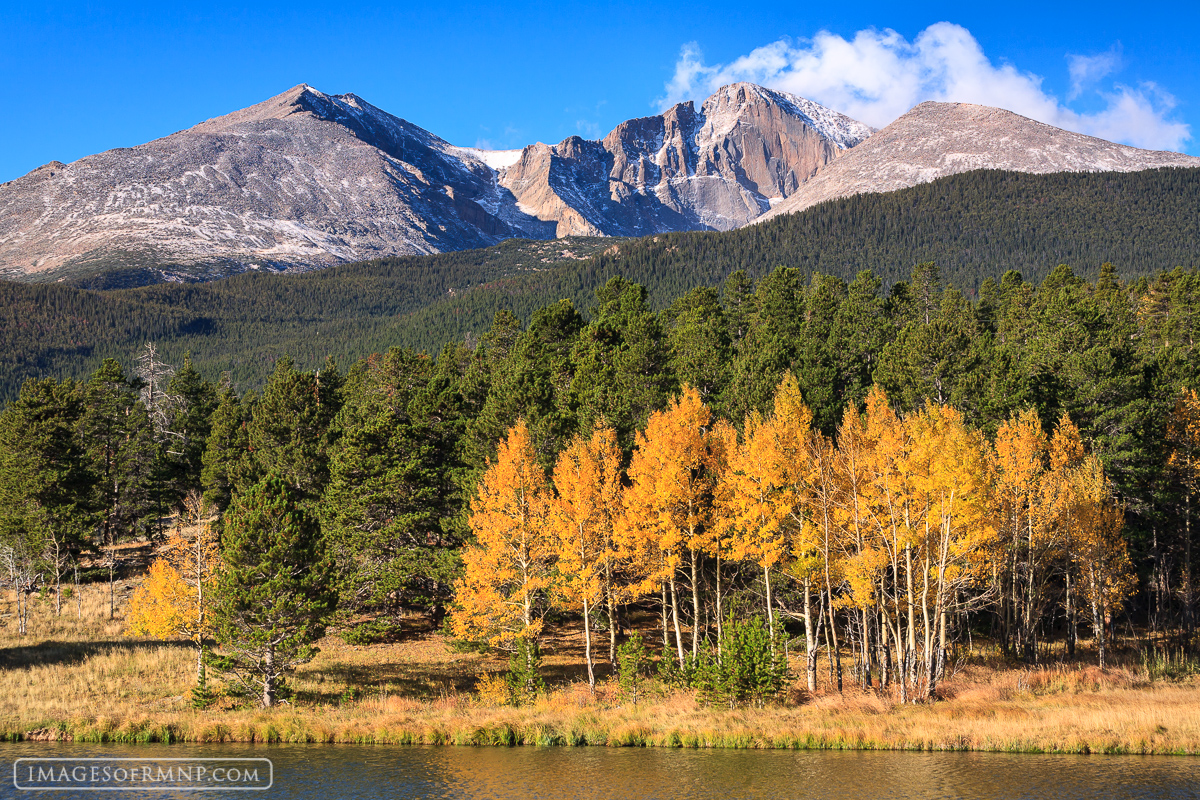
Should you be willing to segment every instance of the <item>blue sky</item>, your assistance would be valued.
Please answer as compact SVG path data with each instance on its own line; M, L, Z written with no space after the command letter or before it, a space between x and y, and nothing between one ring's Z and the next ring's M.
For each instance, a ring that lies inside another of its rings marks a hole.
M1055 124L1121 141L1200 155L1200 14L1190 2L1145 5L1092 3L1069 8L1047 2L901 4L897 3L609 3L591 6L536 2L434 4L282 3L15 3L0 1L0 181L10 180L49 160L69 161L113 147L135 145L256 102L304 81L328 93L352 92L457 144L511 149L536 140L555 142L569 135L600 136L623 119L654 113L666 103L685 98L703 99L719 83L742 78L793 91L879 126L922 99L962 100L1004 106Z

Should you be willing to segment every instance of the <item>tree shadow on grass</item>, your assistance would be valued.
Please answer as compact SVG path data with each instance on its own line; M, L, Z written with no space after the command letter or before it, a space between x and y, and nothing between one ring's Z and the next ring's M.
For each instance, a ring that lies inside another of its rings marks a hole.
M168 648L194 649L195 645L187 641L152 641L132 640L79 642L45 641L34 645L0 648L0 669L13 669L49 665L71 666L98 655L106 655L118 650L142 650Z
M342 663L323 665L319 675L330 684L328 691L323 689L298 691L297 695L308 701L329 702L342 698L343 687L350 687L363 694L378 693L386 689L387 693L418 699L434 699L450 694L468 692L473 689L476 678L474 674L457 669L454 664L410 662L385 662L369 664L348 664Z

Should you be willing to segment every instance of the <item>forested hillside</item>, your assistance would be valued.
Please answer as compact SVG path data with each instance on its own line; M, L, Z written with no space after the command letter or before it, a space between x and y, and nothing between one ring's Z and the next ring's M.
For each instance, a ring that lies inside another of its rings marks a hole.
M129 360L147 340L155 340L165 358L178 362L190 350L198 367L210 372L227 371L242 389L260 386L281 354L290 354L302 368L315 368L330 355L342 364L397 344L437 352L445 342L483 332L499 309L525 317L544 304L566 297L585 315L591 312L593 292L616 274L646 286L651 307L662 310L675 296L701 285L719 286L736 269L758 278L780 265L796 268L805 279L817 272L849 281L862 269L871 269L885 288L907 276L914 264L935 261L945 282L976 298L984 280L1013 268L1037 282L1061 262L1094 279L1101 263L1112 262L1123 279L1132 280L1177 266L1196 267L1200 232L1200 170L1161 170L1137 173L1034 175L983 171L959 175L891 194L857 196L732 232L668 234L640 240L513 241L485 250L347 265L298 276L252 274L206 284L166 284L130 290L95 292L59 285L0 284L0 396L13 397L22 380L36 375L85 377L106 355ZM563 259L564 251L588 259Z
M345 635L360 643L393 636L406 609L422 607L468 642L488 643L524 654L523 681L534 681L542 620L555 609L598 621L614 661L619 620L635 604L661 618L664 658L679 680L710 694L714 663L707 641L757 635L764 654L780 631L803 632L811 688L819 648L865 686L882 677L909 699L932 696L956 641L989 634L1010 657L1030 663L1072 655L1086 639L1102 665L1116 626L1153 645L1191 653L1196 646L1194 512L1200 477L1200 271L1178 269L1126 283L1107 265L1089 282L1064 265L1036 284L1013 271L981 283L976 301L944 283L935 265L924 262L885 292L880 278L865 270L849 281L781 266L757 281L737 270L720 289L698 286L655 312L644 286L616 277L596 291L589 321L566 299L540 307L525 320L501 311L481 337L448 344L436 358L397 347L347 366L306 370L279 358L261 393L240 393L187 362L171 368L150 347L128 368L109 359L86 381L29 380L0 416L0 547L22 587L57 587L84 552L101 552L110 566L123 539L155 536L166 511L207 501L242 538L265 504L301 525L313 572L291 563L323 598L311 622L320 631L335 605L358 623ZM259 567L225 548L226 576ZM236 647L240 634L217 634L223 648ZM785 672L769 667L777 691Z

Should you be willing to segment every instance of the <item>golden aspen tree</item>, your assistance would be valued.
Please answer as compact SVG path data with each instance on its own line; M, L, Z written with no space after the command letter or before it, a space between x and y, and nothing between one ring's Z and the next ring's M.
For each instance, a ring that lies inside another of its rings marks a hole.
M776 389L772 414L763 430L770 440L767 450L774 459L774 471L781 485L780 511L787 514L784 531L789 550L789 558L783 571L800 585L802 597L802 615L805 628L806 648L806 677L809 690L816 691L816 657L819 646L820 620L815 617L812 603L814 586L820 584L825 564L822 554L820 528L810 524L805 498L810 494L815 481L812 452L813 438L813 414L803 399L799 383L790 371L785 373ZM818 598L824 595L818 588ZM823 614L818 607L816 616Z
M611 633L615 627L611 586L611 564L613 552L613 529L621 495L621 454L614 429L598 426L590 438L576 436L559 455L553 475L556 493L552 501L550 521L557 537L558 595L569 604L581 606L589 686L594 693L595 681L592 653L591 616L597 602L608 597Z
M870 501L870 464L873 444L867 436L862 417L854 407L847 407L837 433L836 472L838 487L836 498L841 524L845 532L843 538L843 568L850 601L859 611L862 630L860 656L863 666L863 686L869 688L872 684L873 666L875 662L871 647L873 612L877 605L877 587L886 563L886 555L870 532L877 529ZM886 663L879 653L880 686L886 682Z
M485 639L491 646L511 650L523 645L530 670L548 607L556 549L550 526L549 482L539 462L525 420L519 420L498 448L497 456L482 478L476 497L471 501L470 525L476 541L462 549L464 573L456 585L457 606L452 613L451 626L456 637Z
M1073 480L1074 472L1085 459L1085 452L1079 430L1064 411L1051 438L1048 449L1047 468L1040 486L1040 512L1054 533L1048 539L1054 543L1057 551L1049 555L1055 560L1064 562L1061 567L1064 583L1064 607L1067 624L1067 654L1073 656L1077 639L1077 609L1078 581L1075 554L1077 548L1079 523Z
M165 558L159 557L151 563L146 579L136 588L131 598L127 622L127 632L131 635L139 635L162 639L180 636L190 639L195 633L195 615L190 612L194 595L178 571Z
M1106 631L1108 619L1135 590L1135 577L1125 541L1121 534L1124 523L1124 513L1115 501L1101 462L1095 455L1089 455L1072 471L1071 478L1078 527L1075 555L1080 577L1080 593L1091 609L1099 666L1104 669L1106 661Z
M787 484L784 459L777 445L779 440L771 423L766 423L756 411L746 419L741 443L732 445L719 490L718 509L720 530L728 534L729 554L732 559L755 562L763 571L767 620L771 638L774 643L775 627L771 580L771 569L781 567L792 553L789 526L796 501L795 494Z
M724 419L716 421L708 435L714 481L712 498L713 514L711 521L711 530L706 550L715 560L714 610L715 614L718 656L721 656L723 633L723 599L722 562L736 557L730 552L733 545L732 537L736 529L725 517L725 510L730 507L730 492L732 488L729 479L740 447L738 433L731 423Z
M838 510L836 500L837 481L835 473L836 451L833 441L816 430L809 430L806 449L808 455L809 477L800 497L807 523L811 526L819 550L820 576L824 587L828 627L826 632L830 638L830 654L833 661L837 690L843 691L841 651L836 622L836 610L846 604L835 597L834 587L841 584L840 561L837 557L841 545L839 538L840 530L837 523Z
M1191 519L1194 499L1200 490L1200 395L1195 390L1184 388L1177 398L1168 427L1167 438L1169 448L1168 467L1178 481L1183 493L1183 554L1181 595L1185 638L1190 638L1195 626L1195 593L1193 568Z
M919 551L922 578L920 587L923 646L921 670L925 697L932 697L946 666L948 616L959 608L959 599L966 590L985 582L994 552L994 528L990 525L988 497L990 477L985 456L986 444L980 435L967 429L958 411L946 405L930 405L909 419L912 452L907 464L916 504L924 509Z
M684 658L678 606L677 574L687 557L690 562L693 603L692 654L699 650L700 609L698 555L714 543L711 525L711 508L716 472L708 431L712 415L694 388L684 387L682 393L671 401L666 409L651 414L644 431L638 433L628 473L630 485L625 494L624 537L627 551L649 551L651 557L641 559L652 568L644 577L643 586L657 582L669 589L677 653L681 666Z
M1046 587L1050 576L1049 557L1054 545L1040 499L1045 478L1048 443L1036 411L1029 408L999 426L994 443L998 498L1004 533L1009 542L1009 556L1002 612L1005 624L1005 638L1015 635L1014 649L1030 662L1036 658L1035 626L1043 610Z
M883 390L876 384L868 393L864 418L865 437L870 444L866 466L869 477L867 503L872 509L871 519L874 538L885 555L886 564L879 581L879 596L882 644L885 650L892 648L894 671L902 702L910 700L909 686L915 669L915 609L912 593L912 580L915 513L906 479L906 458L911 445L909 431L891 406Z
M159 551L159 555L151 564L147 577L131 597L127 623L128 634L160 638L181 637L193 641L197 647L197 680L202 681L203 669L204 637L214 632L208 614L215 572L219 564L218 546L210 525L205 521L206 507L198 493L192 493L185 500L185 512ZM184 520L192 522L193 535L190 541L183 533Z

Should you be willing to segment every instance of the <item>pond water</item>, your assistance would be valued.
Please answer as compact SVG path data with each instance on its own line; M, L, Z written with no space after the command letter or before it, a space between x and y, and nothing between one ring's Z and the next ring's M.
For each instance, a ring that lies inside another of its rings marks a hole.
M283 745L93 745L70 743L0 743L0 798L192 798L293 798L300 800L451 798L458 800L649 800L656 798L829 798L839 800L890 798L1200 798L1200 757L1070 756L977 753L818 752L577 748L504 748ZM13 765L18 758L82 758L111 757L162 758L270 758L274 765L274 786L266 791L26 791L13 787Z

